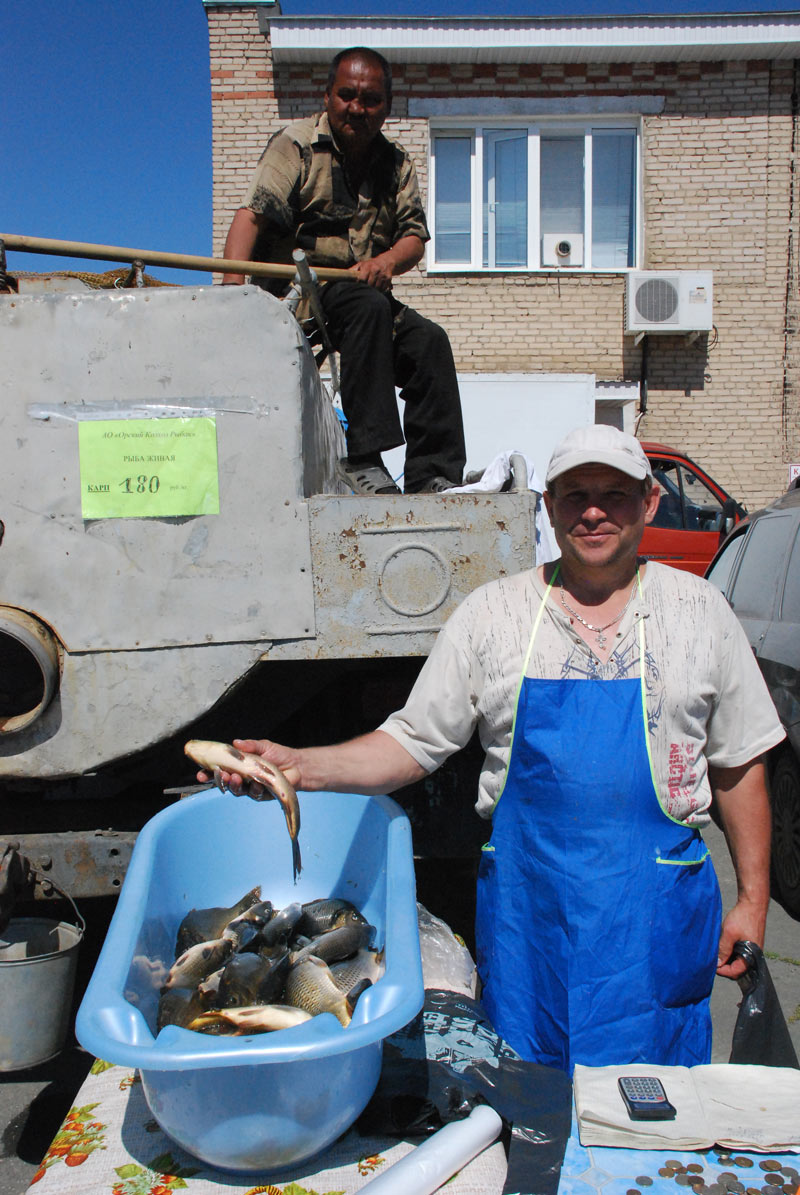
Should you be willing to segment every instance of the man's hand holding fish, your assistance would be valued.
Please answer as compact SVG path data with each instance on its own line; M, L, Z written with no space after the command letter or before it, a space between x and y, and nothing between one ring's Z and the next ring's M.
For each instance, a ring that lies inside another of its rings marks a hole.
M390 792L423 778L427 773L397 741L380 729L346 742L330 746L303 748L292 748L264 739L234 739L233 744L241 753L258 755L279 769L294 788L303 791L347 791L368 795ZM222 769L220 774L223 783L236 795L261 796L265 789L259 783L240 774ZM202 783L213 778L209 773L199 771L198 778Z

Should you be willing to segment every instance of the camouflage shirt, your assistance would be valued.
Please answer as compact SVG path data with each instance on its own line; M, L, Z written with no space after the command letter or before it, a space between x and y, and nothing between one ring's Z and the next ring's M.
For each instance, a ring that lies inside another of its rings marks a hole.
M430 239L412 159L402 148L379 133L374 142L372 156L358 193L352 188L342 156L332 137L326 113L294 121L273 135L263 152L243 206L266 218L267 227L260 233L253 255L253 260L290 263L293 248L303 248L313 265L345 268L386 251L402 237L414 235L425 241Z

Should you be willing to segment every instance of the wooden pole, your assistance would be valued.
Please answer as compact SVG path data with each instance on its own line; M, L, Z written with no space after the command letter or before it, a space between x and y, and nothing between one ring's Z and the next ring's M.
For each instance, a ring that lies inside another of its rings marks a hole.
M5 244L6 249L32 253L130 263L137 261L150 265L217 273L235 273L259 277L294 278L297 269L293 264L267 263L205 257L167 252L34 237L14 234L0 234L0 242ZM357 280L354 274L345 269L312 267L319 281Z

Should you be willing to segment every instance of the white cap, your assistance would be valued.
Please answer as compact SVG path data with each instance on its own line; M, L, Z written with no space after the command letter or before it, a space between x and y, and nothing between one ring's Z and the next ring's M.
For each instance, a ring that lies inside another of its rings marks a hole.
M570 432L554 450L549 463L546 476L547 485L563 473L586 464L602 464L618 470L638 480L652 477L652 470L641 444L636 438L609 425L595 424L577 428Z

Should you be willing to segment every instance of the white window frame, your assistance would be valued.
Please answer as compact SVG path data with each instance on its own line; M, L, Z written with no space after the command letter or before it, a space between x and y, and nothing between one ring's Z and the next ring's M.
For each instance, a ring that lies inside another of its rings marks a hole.
M511 114L499 118L436 117L429 120L428 171L428 221L431 238L426 251L427 273L438 274L478 272L482 274L577 273L625 274L640 267L644 239L642 169L643 122L640 116L591 117L549 117L533 120L525 115L517 119ZM591 140L593 131L631 130L634 134L634 214L633 263L628 266L561 266L541 265L539 143L541 137L571 135L584 137L584 263L591 261L592 193ZM528 130L528 266L491 267L483 265L483 151L485 130L504 129ZM436 186L436 155L434 149L435 137L441 135L460 135L471 140L471 177L470 184L471 220L471 260L467 262L438 262L435 258L436 234L435 202Z

